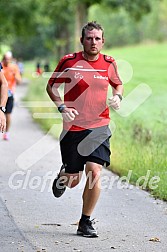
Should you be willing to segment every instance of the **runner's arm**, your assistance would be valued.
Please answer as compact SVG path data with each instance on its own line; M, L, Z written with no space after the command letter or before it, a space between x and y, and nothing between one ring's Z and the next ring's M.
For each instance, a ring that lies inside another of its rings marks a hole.
M0 70L0 107L5 107L6 105L7 100L8 84L2 72ZM4 132L6 128L6 117L3 111L0 110L0 132Z
M15 74L15 79L18 86L21 82L22 80L22 78L18 67L16 65Z
M60 94L58 90L59 86L64 82L65 82L65 79L61 78L61 80L57 80L59 79L55 77L56 73L57 72L54 72L49 80L47 85L46 90L49 96L54 103L57 107L60 113L62 113L63 120L67 122L70 122L74 120L76 115L80 114L78 112L78 111L73 108L69 108L65 106L64 101L61 99Z
M50 98L55 104L58 108L63 102L61 98L59 93L58 88L53 85L52 87L48 81L48 83L46 89L47 92Z
M8 96L8 84L5 77L4 78L4 74L0 71L0 107L5 107L6 105L7 100Z
M113 61L110 68L110 72L111 76L110 78L112 87L112 91L113 97L109 98L109 107L110 105L113 109L117 109L116 110L120 108L120 106L123 94L124 89L123 86L122 82L120 78L117 70L117 66L115 61Z

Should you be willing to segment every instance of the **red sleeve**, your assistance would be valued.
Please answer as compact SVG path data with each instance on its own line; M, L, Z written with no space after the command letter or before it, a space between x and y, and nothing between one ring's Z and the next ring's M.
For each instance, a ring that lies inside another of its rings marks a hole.
M63 64L63 57L59 62L57 66L51 76L48 82L48 84L52 86L54 85L54 86L56 85L57 89L64 81L65 83L65 79L63 78L61 78L59 77L63 75L64 68L61 69L61 65Z
M67 54L69 55L65 55L59 62L53 73L48 82L49 85L53 86L54 85L57 89L62 83L67 82L65 83L71 82L71 78L70 80L66 73L68 70L68 62L69 60L74 58L76 56L73 54Z
M118 69L117 71L117 66L116 62L114 58L110 56L106 56L105 54L105 62L106 60L109 64L108 71L108 75L110 80L110 84L115 88L118 85L122 85L122 82L119 76Z
M109 77L110 79L110 83L114 88L118 85L122 85L122 82L120 78L118 73L116 61L113 61L110 65L109 69L108 70Z

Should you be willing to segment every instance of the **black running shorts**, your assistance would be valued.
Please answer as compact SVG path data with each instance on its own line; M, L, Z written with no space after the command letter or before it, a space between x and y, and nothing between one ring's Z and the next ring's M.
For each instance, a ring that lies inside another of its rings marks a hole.
M110 148L109 139L111 136L111 132L108 126L103 126L103 127L92 129L88 129L80 131L63 131L60 136L60 144L62 159L62 161L65 167L65 171L68 173L77 173L84 170L84 166L88 161L103 165L105 164L107 167L110 163L110 153L111 155Z
M11 113L13 109L14 103L14 98L15 97L12 96L8 97L6 105L6 109L5 113Z

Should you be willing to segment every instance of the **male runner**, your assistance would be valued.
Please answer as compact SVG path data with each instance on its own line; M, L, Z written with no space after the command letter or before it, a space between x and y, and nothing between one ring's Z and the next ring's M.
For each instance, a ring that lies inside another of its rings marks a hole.
M109 99L109 105L115 109L119 109L122 98L123 90L123 85L118 75L115 61L112 57L104 55L100 53L104 43L104 34L102 26L94 22L89 22L83 28L80 40L83 47L83 51L67 55L62 58L48 82L47 91L51 99L57 107L63 118L63 130L60 139L60 143L63 167L62 165L60 172L54 182L52 188L55 197L60 197L64 192L67 186L71 188L76 186L79 182L85 165L85 171L87 178L83 194L83 200L82 213L77 232L78 235L82 235L86 237L98 237L97 232L93 226L90 217L97 203L100 193L100 175L103 165L110 165L110 149L109 140L111 133L108 126L110 121L109 114L109 109L106 103L108 87L112 87L113 97ZM65 82L64 91L64 97L60 98L59 86Z

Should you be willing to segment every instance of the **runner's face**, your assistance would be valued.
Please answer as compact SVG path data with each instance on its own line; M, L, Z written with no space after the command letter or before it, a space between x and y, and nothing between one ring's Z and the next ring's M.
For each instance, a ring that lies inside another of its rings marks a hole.
M91 56L95 56L99 53L103 46L104 42L104 40L102 36L102 31L100 30L94 29L90 31L88 30L85 31L85 35L82 42L84 51L85 53L86 51L87 55Z
M11 57L7 56L5 56L3 62L6 67L11 61Z

